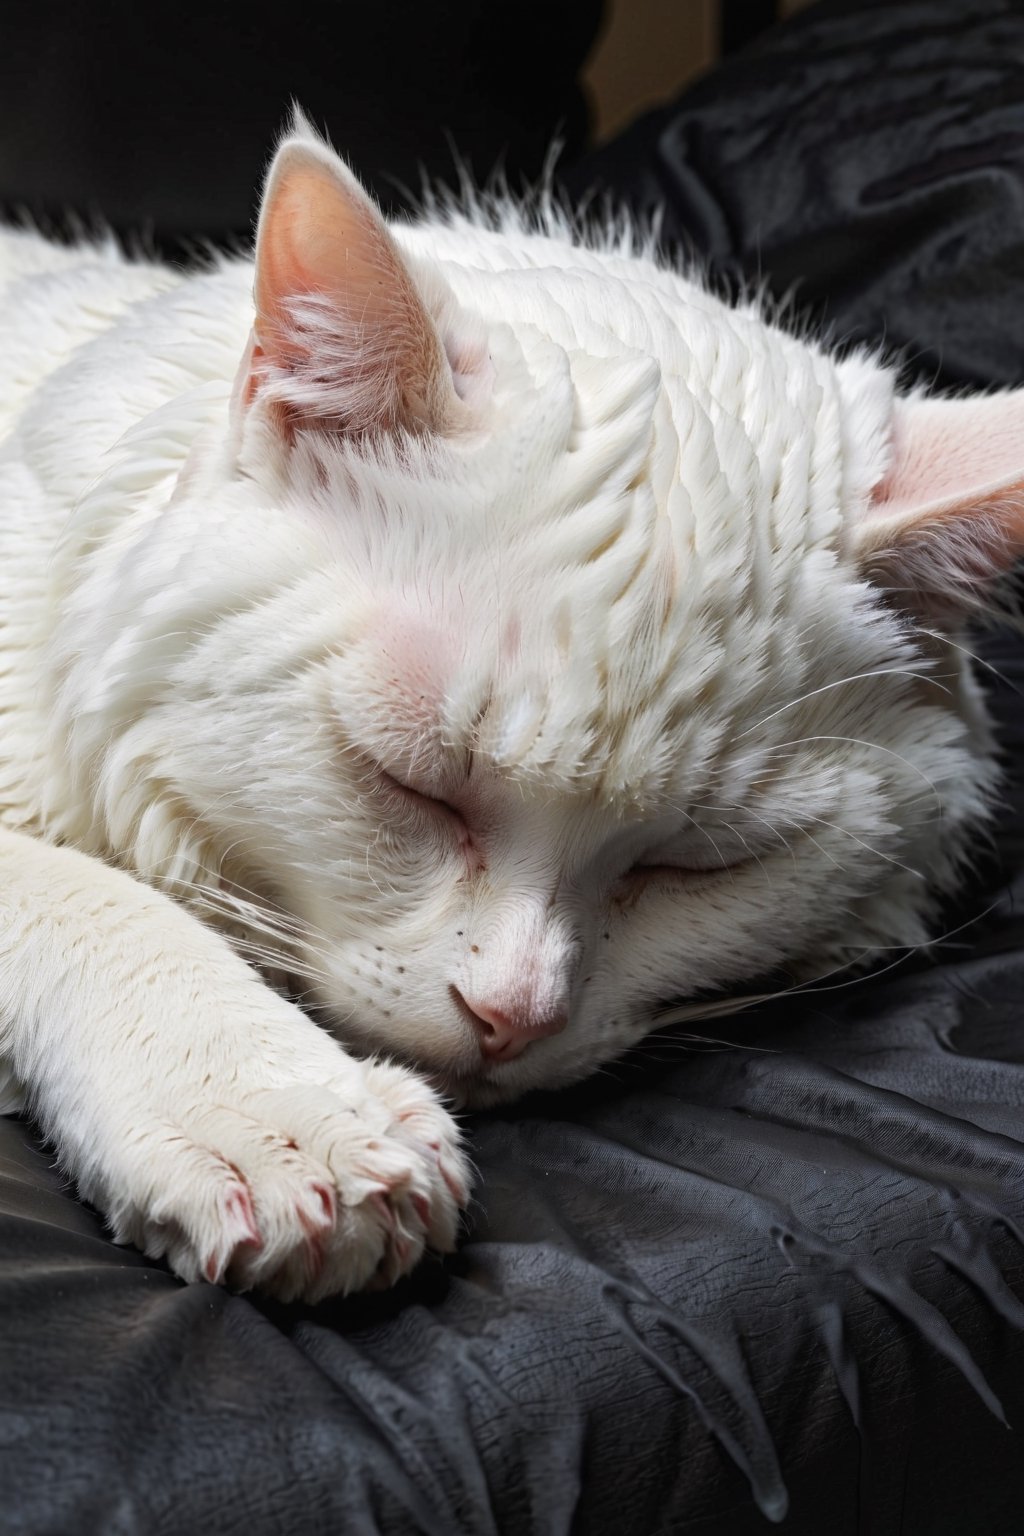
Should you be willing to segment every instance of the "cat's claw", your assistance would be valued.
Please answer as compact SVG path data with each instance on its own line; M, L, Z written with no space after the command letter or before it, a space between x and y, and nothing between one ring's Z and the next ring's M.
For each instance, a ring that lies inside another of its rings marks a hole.
M240 1094L230 1106L207 1107L192 1120L138 1141L146 1162L135 1198L114 1217L116 1235L168 1260L182 1278L225 1282L238 1289L256 1288L281 1300L310 1300L393 1283L415 1266L427 1246L446 1252L453 1247L467 1183L458 1130L429 1087L403 1069L372 1064L333 1089L310 1083Z

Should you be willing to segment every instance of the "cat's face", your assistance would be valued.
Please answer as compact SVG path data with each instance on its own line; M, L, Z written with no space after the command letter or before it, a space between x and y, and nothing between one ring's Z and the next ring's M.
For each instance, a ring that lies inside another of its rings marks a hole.
M171 753L176 776L242 870L241 882L267 891L297 919L312 993L347 1040L427 1066L463 1098L478 1103L580 1078L648 1032L659 1004L696 993L742 987L782 961L805 961L827 981L833 966L879 944L916 941L930 877L945 866L935 838L945 813L951 853L976 781L961 725L923 675L893 622L830 560L805 551L765 573L775 597L761 597L742 582L691 581L669 603L653 566L616 600L574 591L575 568L505 547L506 515L494 504L464 512L492 533L478 538L454 521L426 561L427 526L409 549L351 539L341 555L326 539L316 569L268 597L263 608L219 628L180 672L189 732ZM436 484L421 513L445 519L445 487ZM604 554L580 562L596 583Z
M964 722L964 676L939 640L928 657L880 590L906 498L891 466L892 381L868 362L839 364L640 259L581 252L549 239L445 229L409 234L402 259L353 185L318 146L291 144L272 176L261 228L255 349L236 392L232 467L218 454L197 470L147 544L147 570L174 569L187 598L191 642L174 664L152 757L216 852L224 886L260 892L288 915L298 970L344 1040L424 1065L467 1102L483 1103L582 1077L650 1031L659 1006L698 994L740 990L780 964L820 977L883 946L920 942L933 891L948 882L990 777ZM295 319L277 291L315 295L314 309ZM312 200L314 235L302 236L302 208Z
M266 597L249 612L221 622L179 677L189 720L176 778L241 863L245 882L269 891L311 936L303 954L314 996L347 1039L425 1065L475 1103L581 1077L650 1030L658 1005L698 993L740 988L779 963L809 958L812 976L872 946L917 938L928 882L918 870L953 781L967 774L961 727L841 548L843 502L879 472L842 449L840 423L879 383L855 374L846 387L829 361L746 317L711 311L696 289L622 262L546 276L521 296L522 271L460 278L487 337L488 372L477 424L444 442L337 446L312 433L286 442L255 411L242 452L243 478L224 522L245 527Z

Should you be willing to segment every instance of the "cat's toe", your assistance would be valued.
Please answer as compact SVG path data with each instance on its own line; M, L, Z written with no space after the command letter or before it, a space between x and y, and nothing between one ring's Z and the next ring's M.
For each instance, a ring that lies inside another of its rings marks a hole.
M182 1278L224 1282L238 1289L257 1289L286 1301L307 1300L389 1285L414 1268L428 1246L445 1252L454 1246L461 1206L467 1198L468 1173L456 1126L427 1087L399 1068L369 1067L359 1077L327 1087L309 1082L245 1091L232 1103L197 1105L183 1124L159 1123L137 1135L125 1169L128 1188L121 1202L106 1201L117 1237L136 1242L154 1257L165 1256Z
M461 1204L465 1203L467 1172L454 1124L427 1088L398 1069L369 1068L356 1094L305 1083L250 1093L243 1111L219 1107L197 1117L189 1133L230 1169L247 1195L246 1220L236 1187L231 1224L189 1268L242 1289L257 1288L282 1300L312 1300L390 1284L415 1267L427 1246L446 1251L454 1246Z
M388 1105L391 1113L390 1133L415 1153L427 1174L429 1189L412 1191L409 1196L426 1231L428 1246L445 1253L454 1247L460 1211L468 1203L471 1179L470 1167L462 1147L461 1134L452 1116L446 1111L433 1089L415 1074L387 1063L375 1063L367 1068L366 1081L372 1092Z

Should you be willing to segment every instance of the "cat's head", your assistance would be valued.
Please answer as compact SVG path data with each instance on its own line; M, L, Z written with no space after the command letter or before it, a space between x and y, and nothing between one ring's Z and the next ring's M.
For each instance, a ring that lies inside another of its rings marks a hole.
M891 374L862 357L838 361L635 254L580 248L555 235L450 223L392 232L337 157L301 129L281 146L268 179L258 233L253 336L235 387L228 447L191 466L149 547L152 571L173 563L178 592L158 620L187 634L147 728L147 761L187 827L201 826L227 889L255 891L288 915L302 972L344 1039L425 1065L474 1103L582 1077L649 1031L661 1004L740 990L771 968L822 978L885 947L923 941L935 893L949 884L992 783L979 716L948 635L1024 543L1024 407L1018 395L965 403L894 399Z

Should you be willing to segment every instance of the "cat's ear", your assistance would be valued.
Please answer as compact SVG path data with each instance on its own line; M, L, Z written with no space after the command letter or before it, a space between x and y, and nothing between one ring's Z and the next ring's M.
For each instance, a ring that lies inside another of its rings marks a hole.
M296 131L278 148L266 182L257 229L254 339L236 395L246 407L258 398L270 406L288 433L307 428L352 437L398 432L444 432L459 423L461 404L436 326L379 211L340 159L299 120Z
M1024 390L987 397L961 400L898 398L894 405L890 466L854 531L855 553L867 578L891 592L894 603L935 623L956 623L971 611L984 611L992 605L992 595L1024 552Z

